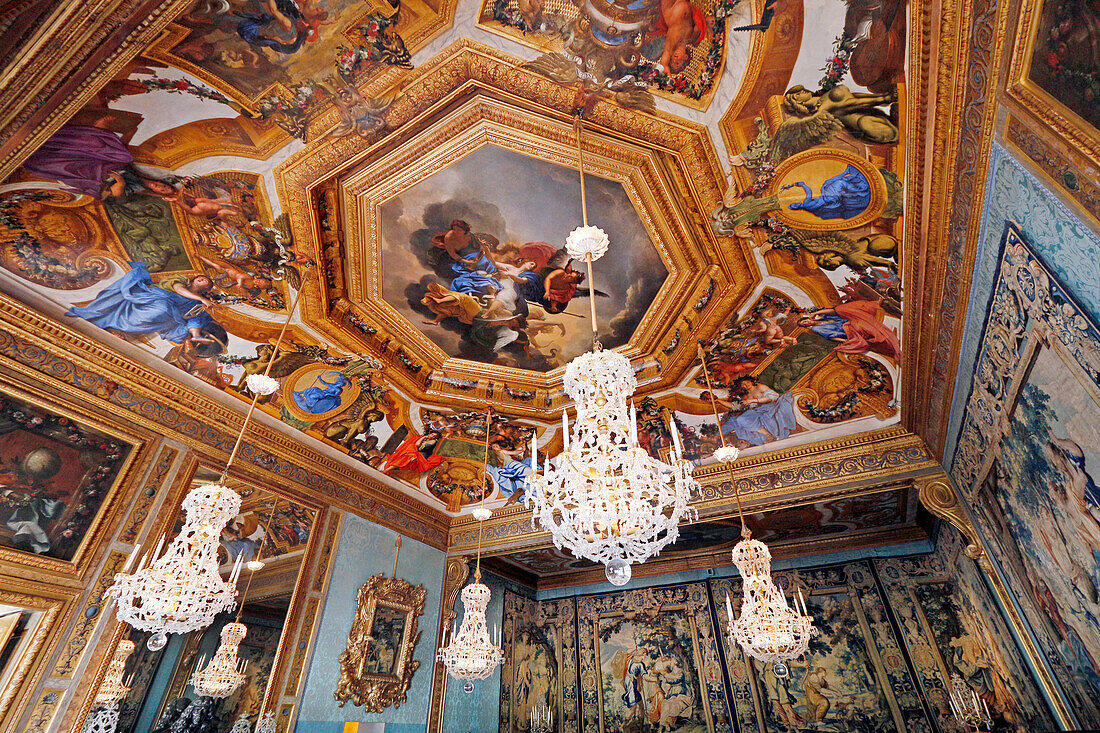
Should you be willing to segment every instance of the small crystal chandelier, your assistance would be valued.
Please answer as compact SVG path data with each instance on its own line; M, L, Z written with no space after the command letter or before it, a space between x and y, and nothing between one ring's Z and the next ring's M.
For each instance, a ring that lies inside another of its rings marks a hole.
M135 643L127 639L122 639L118 645L99 688L93 706L103 706L108 707L117 705L130 691L134 676L133 672L127 679L125 675L125 669L128 658L135 649Z
M629 360L617 352L603 350L598 337L595 298L589 298L594 350L574 358L565 369L564 389L576 403L577 417L571 434L567 412L562 415L563 452L539 474L535 439L531 446L533 471L527 482L535 490L528 492L535 522L551 533L556 548L567 548L576 556L605 564L608 581L621 586L631 579L631 563L642 563L678 538L678 524L698 516L689 501L699 487L692 475L692 463L683 459L682 446L675 424L670 425L675 457L669 464L653 458L638 444L635 407L628 402L638 385ZM589 287L593 288L592 264L608 250L608 238L601 229L588 225L581 140L581 122L578 116L575 124L581 187L583 225L572 232L565 243L569 256L587 262Z
M118 645L95 697L92 708L82 729L82 733L115 733L120 716L119 703L130 691L134 677L133 673L126 679L125 674L125 667L128 658L135 648L135 644L127 639L122 639Z
M141 559L133 573L129 572L141 549L141 544L135 546L122 572L117 574L110 592L117 601L117 618L133 627L151 633L147 646L154 651L164 648L169 633L187 633L208 627L218 613L232 609L236 603L236 582L239 575L242 556L238 557L228 581L221 578L218 560L220 533L231 519L239 513L241 500L238 494L225 485L229 471L238 453L259 398L274 393L280 384L269 374L302 292L300 287L283 323L265 372L247 377L246 383L253 397L225 467L218 482L205 484L190 491L182 503L186 520L179 533L160 554L164 541L163 535L155 550Z
M195 672L190 679L190 684L200 696L207 696L215 698L225 698L232 694L246 679L247 660L238 659L239 644L247 634L247 627L242 623L235 621L225 625L220 632L221 643L204 669L205 656L200 659Z
M277 733L275 711L268 711L262 715L260 719L257 722L255 733Z
M807 612L801 590L790 606L781 589L776 586L771 576L771 553L764 543L753 539L744 519L738 485L731 466L739 456L738 448L726 444L703 349L699 345L698 352L718 428L721 445L713 454L716 459L728 467L741 523L741 539L732 550L732 559L742 576L744 594L739 617L735 620L731 601L727 593L725 600L729 621L727 632L731 643L739 644L748 656L771 665L776 676L782 678L789 676L788 661L801 657L807 651L811 637L817 633L812 617Z
M530 707L530 716L529 733L554 733L552 709L545 703L540 703Z
M979 733L983 727L992 729L993 720L987 705L965 681L957 674L952 674L949 690L949 705L956 720L961 726L972 727Z
M484 477L488 472L486 468L483 472L483 485L481 505L473 510L473 515L479 522L479 539L474 581L462 589L463 618L459 629L438 652L437 659L444 664L449 674L456 679L464 680L463 690L467 693L474 691L473 681L488 678L504 660L504 654L499 645L500 641L499 626L496 630L496 644L491 641L486 619L486 610L491 597L491 590L481 582L480 557L485 522L492 514L484 505L488 490L484 487ZM488 460L489 433L491 426L491 411L487 409L486 426L485 465ZM451 634L449 626L445 639Z

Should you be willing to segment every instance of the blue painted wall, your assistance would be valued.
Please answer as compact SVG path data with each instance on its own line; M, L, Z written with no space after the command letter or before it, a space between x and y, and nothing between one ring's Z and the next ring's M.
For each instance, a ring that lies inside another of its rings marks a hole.
M396 576L415 584L423 585L426 591L425 611L418 621L422 634L413 657L420 662L408 692L408 700L398 708L389 708L378 714L364 713L362 708L349 703L340 709L332 696L340 676L337 657L345 649L356 606L356 595L359 588L372 574L392 572L397 533L351 515L346 515L303 695L296 728L299 733L340 733L344 722L385 723L385 733L418 733L426 730L431 696L431 681L445 564L445 553L409 538L403 538Z
M1004 148L994 142L992 149L984 213L978 241L964 335L961 347L948 432L945 443L944 464L951 465L967 399L969 395L978 347L990 300L1006 221L1015 221L1036 253L1084 308L1100 318L1100 238L1082 222L1051 192Z

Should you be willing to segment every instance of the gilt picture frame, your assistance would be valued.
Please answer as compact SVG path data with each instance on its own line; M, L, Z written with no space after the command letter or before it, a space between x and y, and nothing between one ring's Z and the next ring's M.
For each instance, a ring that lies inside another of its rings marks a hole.
M145 443L142 438L75 408L70 402L62 409L56 398L29 385L0 380L0 492L0 563L43 570L55 575L80 576L87 570L91 553L110 525L112 513L122 500L123 488L137 465Z
M412 659L415 647L421 636L417 621L424 611L426 592L423 586L379 573L369 578L358 591L356 612L349 632L347 648L338 657L342 675L333 696L340 708L349 701L369 712L380 712L387 707L398 708L405 700L414 674L419 667L419 661Z
M1006 87L1008 96L1041 122L1049 133L1062 143L1086 156L1094 164L1100 164L1100 127L1081 116L1083 100L1078 100L1070 82L1080 77L1084 71L1066 64L1058 52L1059 37L1052 27L1061 27L1057 15L1062 12L1074 12L1069 3L1058 0L1023 0L1017 20L1015 40ZM1100 46L1100 38L1092 38L1091 43ZM1092 74L1100 75L1100 69L1092 69ZM1074 43L1080 45L1079 38Z

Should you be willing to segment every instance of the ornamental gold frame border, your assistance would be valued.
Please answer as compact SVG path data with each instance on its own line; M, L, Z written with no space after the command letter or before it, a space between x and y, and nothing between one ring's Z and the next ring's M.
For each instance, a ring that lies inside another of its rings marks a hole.
M18 718L23 715L36 688L37 679L44 674L54 652L61 639L65 621L77 600L69 589L53 587L45 583L5 577L0 592L0 602L41 612L28 645L18 660L14 660L16 666L10 679L0 695L0 728L14 731Z
M1095 165L1100 165L1100 130L1084 120L1052 95L1041 88L1030 78L1030 70L1034 56L1041 13L1044 3L1052 0L1020 0L1020 6L1015 28L1015 38L1006 85L1007 96L1033 117L1041 122L1047 133L1063 143L1067 147L1085 156Z

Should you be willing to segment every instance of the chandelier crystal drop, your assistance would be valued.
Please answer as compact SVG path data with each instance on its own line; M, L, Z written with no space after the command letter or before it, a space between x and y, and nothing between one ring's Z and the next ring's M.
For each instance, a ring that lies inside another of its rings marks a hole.
M275 711L268 711L262 715L256 726L255 733L276 733L277 729Z
M129 567L141 546L136 546L124 571L117 574L111 591L117 601L117 617L136 629L152 632L148 645L151 650L163 648L169 633L185 634L209 626L218 613L232 609L236 604L236 582L242 560L239 556L229 579L223 580L220 573L218 555L220 531L240 511L241 497L223 484L210 483L191 490L182 503L186 519L179 533L160 554L161 545L152 553L144 557L135 572L128 574Z
M571 433L567 412L562 415L563 451L539 473L535 439L531 446L533 472L528 478L528 501L533 513L532 522L551 533L556 548L566 548L576 556L604 564L608 581L621 586L631 580L631 564L643 562L677 539L680 522L699 518L689 501L699 488L692 476L692 464L684 459L678 430L671 424L674 459L667 463L653 457L638 444L636 412L630 400L638 385L629 360L618 352L602 350L599 340L595 298L588 298L594 349L573 359L566 368L563 388L576 404L577 417ZM576 117L575 128L583 223L568 236L565 247L570 256L587 262L589 287L594 289L592 263L606 253L609 245L606 233L587 222L581 119Z
M491 596L491 590L481 582L480 557L485 521L491 517L492 512L484 506L487 491L482 491L481 506L475 508L473 515L479 523L479 537L474 582L462 589L463 618L457 633L449 634L453 621L444 636L444 645L438 650L437 658L453 678L464 680L463 689L467 694L474 690L473 681L488 678L505 659L500 644L499 626L496 630L495 644L490 637L486 616L486 612ZM488 474L487 466L490 434L492 421L491 410L487 409L485 431L485 458L482 477L483 482Z
M190 684L200 696L207 696L215 698L225 698L232 694L246 679L247 660L238 659L238 646L247 634L247 626L238 622L232 622L225 625L220 632L221 641L209 663L203 668L204 659L200 659L195 671L190 680Z

